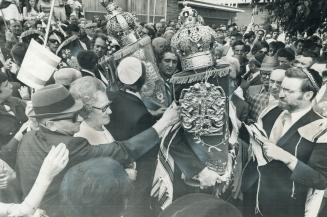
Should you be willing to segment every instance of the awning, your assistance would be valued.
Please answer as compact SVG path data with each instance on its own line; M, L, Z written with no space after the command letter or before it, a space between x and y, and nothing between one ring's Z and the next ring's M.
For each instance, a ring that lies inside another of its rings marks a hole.
M237 13L240 12L244 12L244 10L239 9L232 7L225 6L212 3L210 3L206 1L202 1L198 0L199 1L178 1L178 4L181 4L186 3L191 6L193 6L207 8L215 9L229 12L233 12Z

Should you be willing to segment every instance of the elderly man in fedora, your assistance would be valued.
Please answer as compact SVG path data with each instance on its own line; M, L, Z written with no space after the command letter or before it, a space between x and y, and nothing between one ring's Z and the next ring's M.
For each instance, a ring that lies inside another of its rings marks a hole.
M80 122L78 114L83 107L82 102L76 101L66 88L61 85L55 84L50 85L38 90L32 97L33 110L29 114L30 117L36 118L40 129L36 131L32 131L25 134L18 149L17 160L17 172L19 177L23 195L24 197L29 192L37 176L43 160L52 147L62 142L66 144L69 151L69 163L67 169L76 164L89 159L99 157L110 157L123 164L127 164L138 159L152 148L159 143L159 138L167 127L178 122L178 114L176 106L171 106L157 122L153 126L137 135L125 141L119 142L115 141L111 143L94 146L90 145L86 139L72 136L79 130ZM39 208L46 210L49 216L53 217L62 216L58 192L61 181L65 172L61 172L49 187L47 192Z

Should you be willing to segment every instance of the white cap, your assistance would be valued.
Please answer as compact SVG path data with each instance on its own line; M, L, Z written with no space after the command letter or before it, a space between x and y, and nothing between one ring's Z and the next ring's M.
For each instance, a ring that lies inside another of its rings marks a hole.
M135 83L142 75L142 62L138 59L134 57L126 57L120 62L117 68L117 72L119 80L124 84L131 85Z

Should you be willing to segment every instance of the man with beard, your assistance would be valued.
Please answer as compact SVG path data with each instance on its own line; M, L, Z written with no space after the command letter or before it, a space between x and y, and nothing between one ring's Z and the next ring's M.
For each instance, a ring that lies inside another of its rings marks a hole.
M279 106L275 107L263 114L261 120L263 128L268 138L260 138L263 143L263 153L271 160L266 163L258 167L255 162L250 162L246 167L244 173L243 188L249 188L252 184L257 190L257 200L256 208L266 217L297 217L304 216L307 195L309 188L324 190L327 186L327 148L326 143L317 142L319 138L304 136L301 128L313 124L311 123L321 118L312 110L312 101L317 93L322 84L322 80L318 72L310 69L291 68L286 71L286 75L281 85L281 91L279 95L280 100ZM255 186L256 181L259 186Z

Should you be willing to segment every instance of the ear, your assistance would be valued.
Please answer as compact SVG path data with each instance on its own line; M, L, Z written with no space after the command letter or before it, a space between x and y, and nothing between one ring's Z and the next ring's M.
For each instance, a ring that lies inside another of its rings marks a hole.
M303 96L305 97L303 98L307 100L310 101L312 100L314 95L313 91L308 91L306 92L305 92Z

